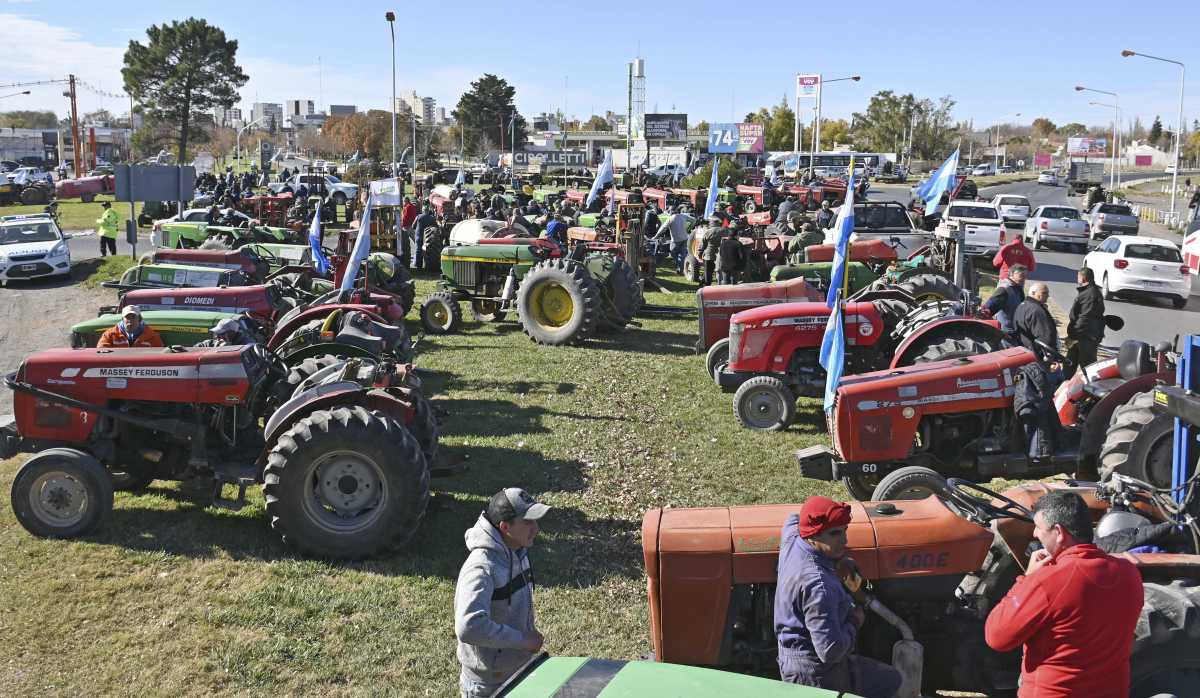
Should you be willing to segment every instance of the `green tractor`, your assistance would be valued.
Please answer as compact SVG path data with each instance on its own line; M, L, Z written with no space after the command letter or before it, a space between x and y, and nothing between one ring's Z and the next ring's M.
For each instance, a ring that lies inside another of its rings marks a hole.
M536 343L547 345L578 344L598 331L618 332L630 324L643 303L641 287L634 271L624 258L609 251L590 251L583 244L564 257L554 243L542 239L519 243L487 243L446 248L441 257L442 278L439 290L424 301L419 312L424 329L433 334L454 333L462 323L461 302L468 302L474 319L480 322L500 321L515 308L525 333Z
M198 248L208 240L217 240L232 249L252 242L299 244L304 242L304 236L288 228L259 225L252 225L244 228L238 227L211 225L203 222L189 221L163 222L155 229L152 239L158 247L183 248Z
M146 310L142 313L145 324L158 332L166 346L192 346L201 341L211 339L210 329L223 319L238 317L235 313L186 309L181 310ZM95 347L103 333L123 319L120 313L106 313L92 319L77 323L71 327L71 348Z

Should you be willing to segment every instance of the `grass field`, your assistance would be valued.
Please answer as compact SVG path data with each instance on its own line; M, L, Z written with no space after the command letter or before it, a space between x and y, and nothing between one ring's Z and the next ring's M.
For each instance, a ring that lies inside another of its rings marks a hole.
M240 513L206 507L202 492L159 481L142 495L118 494L114 514L102 531L83 541L34 539L17 524L6 501L0 509L0 646L8 648L0 665L0 685L8 695L190 694L457 695L453 610L454 579L466 555L462 533L475 521L487 496L504 486L523 486L554 507L531 554L538 578L534 605L551 654L633 658L650 651L639 521L647 508L801 501L812 492L846 496L841 486L800 480L791 453L827 438L818 400L802 400L796 424L784 433L752 433L736 426L729 395L717 391L694 353L696 319L645 321L644 327L570 348L537 347L511 322L467 326L463 334L426 340L418 360L427 389L443 414L443 458L469 466L465 474L432 481L436 493L414 542L400 554L361 563L337 564L295 558L269 528L259 491ZM673 275L665 281L677 294L648 294L651 303L695 307L692 287ZM24 456L0 464L0 490L7 492ZM418 299L432 291L432 281L421 280Z
M110 201L120 217L119 230L123 231L129 216L129 203L114 202L113 195L99 195L92 203L84 203L78 199L59 199L60 224L63 230L68 231L91 229L96 229L96 220L101 217L103 210L101 202ZM39 213L44 210L45 205L17 205L0 207L0 215ZM140 212L140 204L135 205Z

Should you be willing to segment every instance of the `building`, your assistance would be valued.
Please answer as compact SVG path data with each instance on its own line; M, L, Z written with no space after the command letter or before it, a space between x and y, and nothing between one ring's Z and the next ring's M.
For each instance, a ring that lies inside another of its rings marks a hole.
M285 126L284 118L283 105L276 103L253 103L251 117L252 122L258 122L258 127L265 130L270 130L273 124L274 129L279 129Z
M349 116L357 113L357 107L354 105L329 105L329 117L336 117Z
M289 100L285 102L285 108L284 119L285 125L293 127L305 120L304 118L297 119L296 117L307 117L315 113L315 103L311 100Z
M445 107L437 107L436 111L437 113L437 123L446 127L454 125L455 121L453 117L449 115Z
M435 124L435 118L436 100L431 97L421 97L413 91L397 98L397 112L405 114L416 114L423 124Z
M214 123L218 126L236 128L240 126L235 126L234 122L244 122L241 108L228 108L216 107L213 111Z
M1130 144L1122 148L1121 166L1129 168L1142 167L1163 168L1174 163L1174 151L1168 152L1137 140L1132 140ZM1107 161L1107 157L1102 159Z

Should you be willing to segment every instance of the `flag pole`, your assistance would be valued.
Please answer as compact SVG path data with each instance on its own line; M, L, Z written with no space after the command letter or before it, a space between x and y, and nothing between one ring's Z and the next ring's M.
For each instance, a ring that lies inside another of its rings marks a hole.
M852 243L847 239L847 249L843 261L843 278L842 299L848 294L849 284L849 263L852 256L850 252L852 248ZM853 196L854 174L855 155L852 150L850 159L847 198L848 200ZM843 205L847 205L845 199Z

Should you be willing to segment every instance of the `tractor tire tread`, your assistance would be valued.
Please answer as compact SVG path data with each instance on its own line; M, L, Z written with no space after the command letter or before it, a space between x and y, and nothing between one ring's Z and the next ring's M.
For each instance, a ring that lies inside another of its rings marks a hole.
M1101 482L1110 479L1113 472L1120 472L1125 475L1144 479L1144 472L1133 472L1127 465L1137 437L1160 416L1153 410L1154 400L1153 390L1134 395L1129 401L1115 409L1110 420L1106 434L1097 459L1097 464Z
M517 308L521 325L530 340L538 344L554 346L566 344L579 344L594 335L602 312L601 288L599 283L591 276L584 265L568 258L556 258L542 261L532 267L524 276L517 290ZM541 330L527 308L529 293L540 277L558 277L560 282L573 287L580 300L579 314L573 331L561 332L548 332Z

